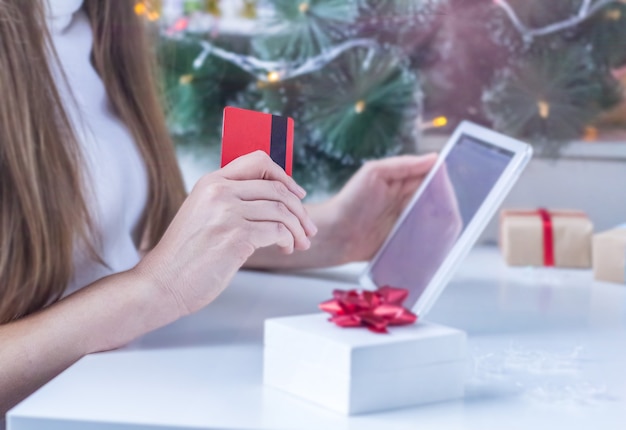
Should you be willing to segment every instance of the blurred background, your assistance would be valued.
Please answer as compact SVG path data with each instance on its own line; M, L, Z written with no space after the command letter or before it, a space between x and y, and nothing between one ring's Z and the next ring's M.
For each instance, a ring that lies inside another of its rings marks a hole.
M218 168L223 107L234 106L294 117L296 125L294 177L310 192L310 200L322 199L337 190L364 161L399 154L438 151L460 120L470 120L531 143L537 152L535 158L506 202L506 207L533 208L540 206L584 210L600 230L610 228L626 220L626 0L138 0L134 11L154 24L159 40L157 47L169 128L176 143L188 188L205 172ZM494 241L498 232L495 223L486 232L482 241Z

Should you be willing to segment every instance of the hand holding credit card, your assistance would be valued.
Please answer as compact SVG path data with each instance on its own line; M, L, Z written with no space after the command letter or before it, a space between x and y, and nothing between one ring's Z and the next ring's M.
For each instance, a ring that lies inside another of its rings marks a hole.
M293 142L294 136L294 122L291 118L232 107L226 107L224 111L221 166L223 167L237 158L258 150L266 152L272 159L276 163L282 167L288 175L292 175Z

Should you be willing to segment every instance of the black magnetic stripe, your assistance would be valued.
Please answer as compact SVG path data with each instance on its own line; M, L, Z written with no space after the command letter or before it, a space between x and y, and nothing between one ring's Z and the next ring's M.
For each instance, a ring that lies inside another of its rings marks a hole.
M284 170L286 167L287 133L288 121L287 117L273 115L272 118L271 137L270 148L270 156L274 162L281 166Z

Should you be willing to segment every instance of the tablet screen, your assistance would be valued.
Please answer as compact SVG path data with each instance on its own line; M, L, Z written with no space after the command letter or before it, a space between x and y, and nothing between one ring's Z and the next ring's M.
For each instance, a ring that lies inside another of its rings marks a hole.
M479 209L513 158L514 153L463 134L437 170L410 211L406 216L371 268L371 278L377 286L389 285L408 289L410 293L405 305L412 308L428 285L456 242Z

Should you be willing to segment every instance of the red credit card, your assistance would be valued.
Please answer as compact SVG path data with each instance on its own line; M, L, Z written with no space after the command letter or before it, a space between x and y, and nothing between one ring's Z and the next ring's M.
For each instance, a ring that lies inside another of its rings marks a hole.
M264 151L279 165L291 176L292 168L294 129L294 121L290 118L227 106L224 111L221 166L223 167L239 157L258 150Z

